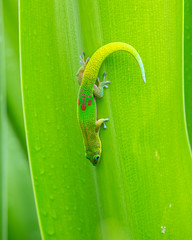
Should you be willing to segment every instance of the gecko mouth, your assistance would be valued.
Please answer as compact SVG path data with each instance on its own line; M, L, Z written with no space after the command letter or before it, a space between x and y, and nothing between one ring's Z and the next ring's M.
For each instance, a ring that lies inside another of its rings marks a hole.
M98 161L99 160L89 159L90 161L93 165L94 166L96 166Z

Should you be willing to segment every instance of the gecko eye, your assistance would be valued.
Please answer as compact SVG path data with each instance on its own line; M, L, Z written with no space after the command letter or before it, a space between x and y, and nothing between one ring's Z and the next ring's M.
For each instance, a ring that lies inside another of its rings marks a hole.
M96 155L95 160L98 160L99 158L99 156L97 156Z

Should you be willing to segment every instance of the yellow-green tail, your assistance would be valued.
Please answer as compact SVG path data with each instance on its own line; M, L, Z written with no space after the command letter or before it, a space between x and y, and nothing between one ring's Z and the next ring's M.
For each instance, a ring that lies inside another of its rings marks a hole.
M140 68L142 77L144 82L145 83L146 83L144 67L141 59L138 52L130 45L125 43L119 42L114 42L105 45L97 50L93 55L89 61L87 65L84 73L83 76L81 87L92 88L95 82L98 75L99 70L104 60L111 54L118 51L124 51L128 52L133 55L137 62Z

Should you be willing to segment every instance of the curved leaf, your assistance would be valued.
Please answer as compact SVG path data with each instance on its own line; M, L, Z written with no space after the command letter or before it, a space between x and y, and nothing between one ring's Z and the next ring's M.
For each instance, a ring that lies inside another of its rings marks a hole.
M192 2L189 0L185 0L185 12L184 31L184 86L185 100L186 120L188 132L189 139L192 147L192 110L191 106L192 98L192 89L191 91L192 85L192 75L191 77L192 67L191 63L192 61L192 56L191 52L192 44L191 40L192 38L192 29L191 25L192 19L192 13L191 15L192 9Z
M192 199L192 161L185 126L184 116L182 66L182 36L183 10L182 1L170 2L162 0L155 3L151 0L140 2L123 0L117 1L79 1L45 2L20 0L20 39L24 106L29 156L42 232L44 239L118 239L144 239L189 239L191 235L192 213L191 209ZM92 55L97 48L111 41L122 41L133 45L141 55L146 71L147 84L143 85L138 67L133 58L125 53L117 53L107 59L101 70L108 72L108 79L112 82L103 99L97 101L98 117L110 117L107 131L101 130L101 139L103 147L101 163L95 168L85 160L82 139L76 116L76 111L78 84L75 78L75 74L79 66L79 55L83 49L87 55Z
M7 170L6 159L6 147L5 149L6 143L6 111L5 90L5 68L4 61L5 57L4 52L4 29L3 16L2 5L2 1L0 0L0 230L1 228L0 235L0 239L5 240L7 236L7 203L6 205L7 197L7 192L6 188L7 184L6 177Z
M4 159L7 164L7 171L4 171L4 175L6 174L7 183L6 185L8 196L6 200L8 211L8 219L7 223L8 231L8 239L20 240L25 239L40 239L40 234L37 219L33 193L29 169L26 152L25 137L21 96L21 91L19 61L19 52L18 16L18 11L17 0L5 0L3 3L4 31L5 38L4 39L4 51L5 55L4 62L5 68L6 102L7 112L5 108L6 120L8 128L6 132L6 143L4 139L3 143L7 153ZM2 230L6 232L6 229Z

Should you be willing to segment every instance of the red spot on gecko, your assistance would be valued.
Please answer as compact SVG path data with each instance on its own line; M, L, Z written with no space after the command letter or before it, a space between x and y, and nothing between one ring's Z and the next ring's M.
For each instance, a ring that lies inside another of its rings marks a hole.
M88 102L88 106L90 106L92 104L92 100L89 100Z
M83 102L81 107L82 111L85 111L86 109L85 101L85 97L83 97Z
M80 100L78 98L78 105L80 105Z

